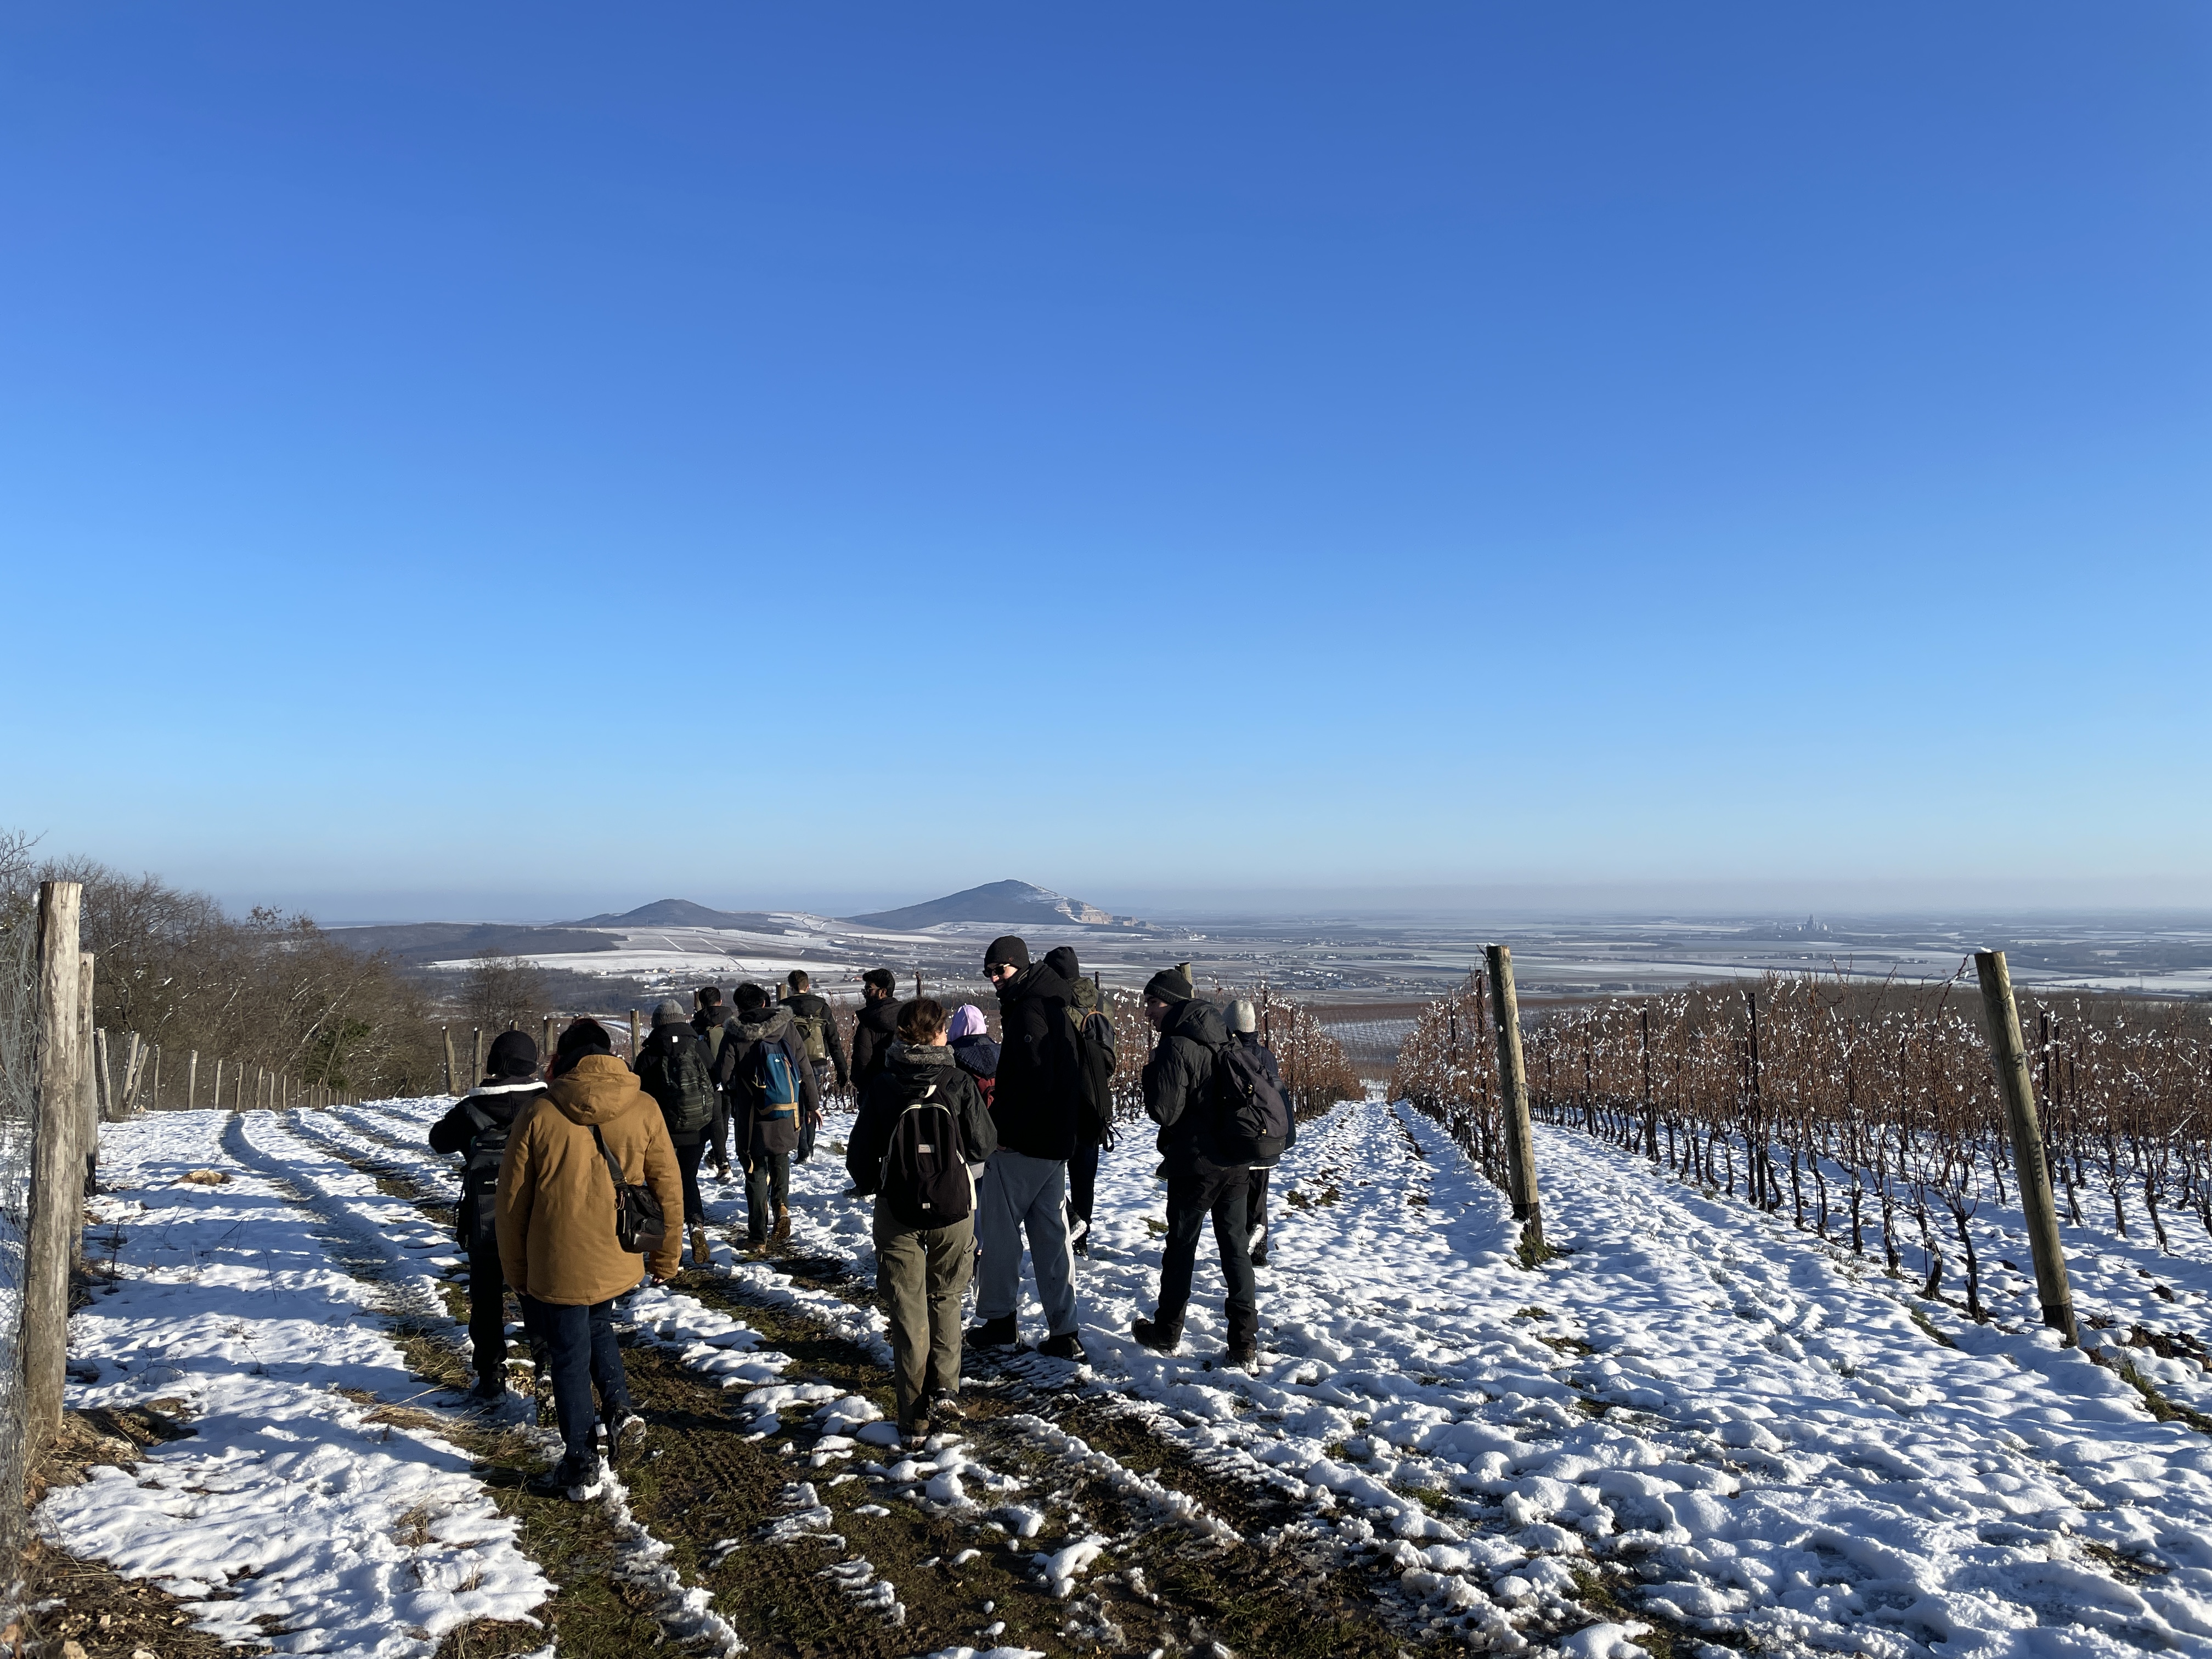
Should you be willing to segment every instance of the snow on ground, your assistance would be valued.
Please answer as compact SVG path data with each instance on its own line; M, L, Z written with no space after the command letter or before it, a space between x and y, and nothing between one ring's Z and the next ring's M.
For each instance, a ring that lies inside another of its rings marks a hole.
M1205 1246L1182 1354L1162 1358L1127 1338L1129 1319L1154 1304L1163 1197L1147 1134L1135 1125L1102 1169L1093 1259L1078 1264L1090 1379L1213 1470L1261 1480L1301 1505L1300 1528L1389 1561L1409 1596L1502 1651L1526 1644L1515 1623L1589 1625L1560 1645L1570 1659L1637 1659L1644 1620L1588 1621L1592 1566L1627 1568L1613 1593L1647 1620L1789 1651L1906 1656L2093 1656L2154 1649L2212 1654L2212 1437L2150 1419L2129 1384L2033 1324L2012 1215L1982 1217L1998 1324L1978 1326L1789 1225L1572 1132L1539 1129L1547 1234L1569 1253L1531 1273L1518 1266L1507 1208L1435 1125L1404 1107L1368 1101L1309 1124L1273 1181L1273 1266L1260 1272L1262 1358L1254 1375L1220 1370L1219 1275ZM385 1267L387 1302L434 1303L450 1238L343 1158L398 1173L429 1195L451 1197L452 1171L421 1139L447 1100L278 1115L166 1114L104 1130L105 1213L123 1222L122 1286L78 1316L72 1352L100 1364L72 1404L185 1400L200 1434L47 1502L40 1522L65 1545L198 1595L227 1583L240 1598L195 1605L209 1628L236 1632L272 1611L333 1652L416 1653L460 1619L531 1607L546 1591L451 1446L376 1425L335 1385L402 1399L417 1388L365 1311L375 1294L332 1262L318 1223L267 1178L278 1176ZM867 1402L778 1379L785 1363L739 1322L665 1289L630 1299L636 1327L732 1389L765 1433L778 1413L822 1419L811 1468L858 1458L884 1437ZM2067 1232L2083 1309L2198 1331L2212 1303L2212 1243L2174 1226L2175 1255L2087 1228ZM868 1205L844 1195L838 1118L793 1176L794 1250L873 1275ZM883 1316L862 1300L717 1251L743 1294L802 1310L884 1358ZM1002 1501L1013 1485L945 1436L923 1457L860 1470L916 1503ZM2131 1348L2128 1356L2177 1398L2212 1404L2203 1372ZM740 1188L708 1184L710 1217L741 1219ZM186 1167L229 1167L228 1187L179 1186ZM895 1596L854 1561L854 1596ZM398 1516L433 1516L404 1547L391 1538ZM1045 1334L1032 1297L1022 1311L1026 1339ZM1190 1500L1160 1486L1162 1512Z
M1140 1125L1101 1169L1094 1260L1078 1263L1081 1320L1098 1386L1157 1405L1156 1427L1217 1463L1249 1461L1356 1540L1370 1537L1395 1557L1407 1589L1510 1644L1506 1616L1571 1601L1587 1557L1632 1565L1644 1609L1692 1630L1747 1632L1771 1644L1879 1656L2212 1650L2212 1439L2148 1417L2127 1384L2039 1328L1972 1326L1767 1216L1668 1181L1639 1161L1569 1132L1539 1131L1548 1235L1571 1253L1531 1273L1518 1266L1508 1209L1436 1126L1406 1108L1363 1102L1307 1127L1273 1182L1274 1265L1260 1272L1262 1363L1253 1376L1206 1367L1222 1350L1218 1275L1205 1244L1182 1354L1164 1358L1128 1339L1129 1319L1154 1305L1164 1191ZM833 1153L794 1171L795 1245L874 1271L867 1216ZM1045 1334L1028 1297L1024 1337Z
M198 1110L101 1127L101 1182L92 1253L102 1259L99 1227L118 1229L118 1281L71 1321L72 1370L69 1404L79 1409L167 1403L195 1432L150 1451L134 1470L95 1467L88 1485L55 1489L37 1513L41 1530L66 1550L102 1559L182 1598L198 1627L231 1642L259 1643L275 1626L284 1650L390 1659L434 1653L446 1632L471 1619L525 1619L551 1590L454 1446L425 1430L371 1420L377 1404L419 1393L398 1350L370 1317L374 1291L333 1263L315 1219L268 1180L241 1170L224 1146L228 1115ZM228 1182L203 1186L182 1181L188 1170L225 1170Z

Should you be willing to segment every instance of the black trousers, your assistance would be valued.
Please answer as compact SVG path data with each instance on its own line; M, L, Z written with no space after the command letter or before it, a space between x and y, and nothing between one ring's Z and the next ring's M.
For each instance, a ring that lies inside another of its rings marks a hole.
M1256 1335L1256 1301L1254 1272L1249 1260L1246 1218L1249 1174L1243 1167L1224 1170L1207 1166L1202 1174L1170 1176L1168 1186L1167 1235L1163 1254L1158 1319L1179 1328L1190 1297L1197 1241L1206 1220L1211 1217L1225 1287L1224 1309L1231 1347L1249 1345Z
M1266 1209L1270 1170L1265 1166L1249 1169L1248 1176L1247 1221L1249 1237L1261 1241L1261 1248L1267 1248Z
M481 1377L504 1377L506 1355L504 1283L501 1262L495 1242L469 1249L471 1308L469 1323L474 1369Z
M679 1167L684 1204L684 1223L687 1227L704 1226L703 1202L698 1184L698 1172L706 1148L703 1140L696 1140L689 1144L676 1143L673 1147Z
M1097 1173L1101 1149L1097 1142L1079 1139L1067 1163L1071 1214L1085 1224L1083 1230L1070 1229L1072 1231L1086 1231L1092 1218Z

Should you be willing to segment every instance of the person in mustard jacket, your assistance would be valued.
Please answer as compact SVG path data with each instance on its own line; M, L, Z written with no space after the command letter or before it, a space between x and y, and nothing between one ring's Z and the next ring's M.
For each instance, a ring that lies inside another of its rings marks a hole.
M564 1455L554 1470L532 1483L533 1490L586 1502L602 1490L596 1435L604 1422L611 1458L643 1432L643 1422L631 1410L624 1369L612 1327L612 1299L639 1285L641 1256L623 1249L617 1234L617 1197L609 1156L620 1166L623 1183L649 1186L669 1222L661 1247L641 1265L659 1284L679 1271L684 1197L680 1170L659 1109L622 1060L614 1057L607 1031L595 1021L580 1018L561 1036L545 1094L519 1117L508 1134L497 1184L496 1237L504 1277L517 1291L531 1334L547 1352Z

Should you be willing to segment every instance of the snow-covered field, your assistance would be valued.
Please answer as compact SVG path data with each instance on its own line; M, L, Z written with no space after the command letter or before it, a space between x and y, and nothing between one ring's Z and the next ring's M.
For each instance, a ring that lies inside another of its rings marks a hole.
M1254 1375L1219 1370L1218 1277L1204 1249L1183 1353L1163 1358L1127 1340L1129 1318L1152 1307L1162 1196L1146 1136L1133 1131L1102 1170L1094 1259L1078 1265L1088 1374L1066 1380L1139 1416L1175 1455L1146 1476L1030 1417L1019 1431L1179 1527L1222 1526L1176 1485L1179 1468L1244 1481L1290 1506L1278 1540L1387 1571L1407 1638L1613 1659L1668 1641L1875 1656L2212 1651L2212 1437L2151 1416L2130 1383L2037 1327L2005 1215L1983 1217L1996 1323L1980 1327L1775 1218L1668 1180L1636 1158L1565 1131L1539 1130L1547 1234L1569 1254L1524 1271L1506 1207L1434 1124L1407 1109L1368 1101L1308 1125L1275 1179L1273 1265L1260 1273L1261 1361ZM440 1322L451 1242L364 1168L450 1199L453 1176L419 1139L442 1100L295 1114L170 1113L103 1129L101 1226L119 1235L119 1279L72 1326L75 1406L179 1401L198 1434L48 1498L38 1518L50 1538L184 1595L203 1627L245 1640L272 1613L297 1651L424 1656L466 1620L527 1616L551 1589L461 1455L431 1431L374 1421L379 1401L462 1414L408 1372L380 1318ZM635 1329L729 1395L754 1439L799 1422L814 1436L750 1546L827 1548L854 1606L896 1626L902 1593L835 1529L828 1486L862 1475L876 1501L981 1518L1021 1540L1050 1524L994 1440L945 1436L925 1458L872 1462L889 1431L866 1398L794 1377L784 1356L679 1286L635 1298ZM820 1157L794 1170L795 1267L726 1256L716 1278L735 1302L796 1316L881 1358L883 1317L835 1268L872 1275L866 1206L846 1197L832 1121ZM2203 1339L2212 1297L2212 1243L2176 1231L2176 1256L2078 1229L2068 1233L2083 1312ZM728 1653L738 1638L659 1540L631 1522L640 1570L659 1572L667 1631ZM1036 1570L1066 1598L1115 1568L1111 1534L1079 1530L1036 1544ZM2212 1408L2203 1367L2130 1348L2141 1373L2180 1404ZM711 1194L718 1224L740 1218L735 1187ZM1103 1613L1092 1636L1055 1638L1116 1651ZM205 1167L232 1177L209 1188L180 1180Z

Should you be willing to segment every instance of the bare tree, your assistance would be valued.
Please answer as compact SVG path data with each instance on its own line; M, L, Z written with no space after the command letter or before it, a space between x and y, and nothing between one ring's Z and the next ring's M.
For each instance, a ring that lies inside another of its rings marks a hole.
M475 959L461 988L461 1009L465 1018L478 1029L495 1033L512 1028L529 1029L549 1009L545 977L532 961L509 954L489 953Z

